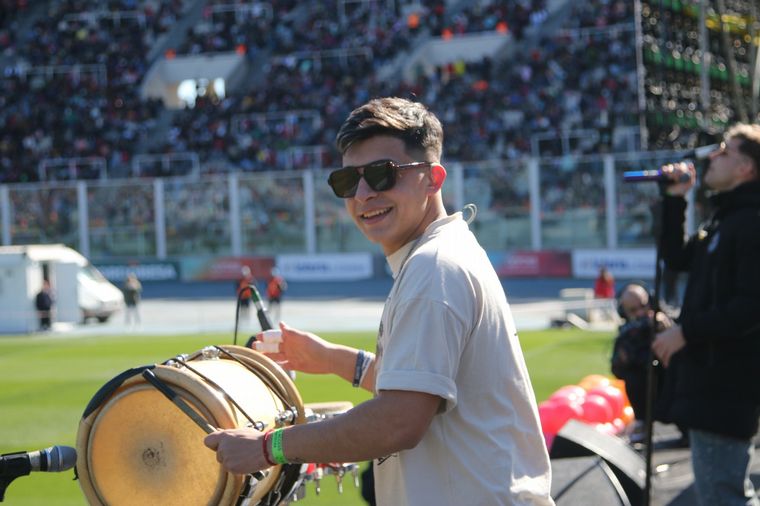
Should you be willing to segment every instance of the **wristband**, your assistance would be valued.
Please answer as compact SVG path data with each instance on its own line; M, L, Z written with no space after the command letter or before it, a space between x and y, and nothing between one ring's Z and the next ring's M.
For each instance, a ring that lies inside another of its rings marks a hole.
M358 387L360 386L363 369L365 354L364 350L359 350L357 356L355 367L354 375L352 383L353 387Z
M275 430L272 434L271 438L272 442L272 458L276 464L287 464L288 462L284 455L283 448L283 429L281 428Z
M263 450L263 455L267 463L271 466L275 466L277 463L273 462L269 452L268 445L272 432L272 430L270 430L265 433L262 444Z
M375 355L370 352L366 352L363 362L361 375L359 383L359 387L364 381L364 379L368 372L370 366L375 359Z

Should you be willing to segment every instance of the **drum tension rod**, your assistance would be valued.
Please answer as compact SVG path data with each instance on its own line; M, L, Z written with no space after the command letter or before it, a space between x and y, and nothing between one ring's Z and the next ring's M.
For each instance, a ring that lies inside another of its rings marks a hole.
M191 407L167 384L159 379L150 369L146 369L142 374L144 378L184 413L202 429L208 434L213 433L216 429L210 424L198 413ZM265 473L258 471L251 475L259 481L265 478Z

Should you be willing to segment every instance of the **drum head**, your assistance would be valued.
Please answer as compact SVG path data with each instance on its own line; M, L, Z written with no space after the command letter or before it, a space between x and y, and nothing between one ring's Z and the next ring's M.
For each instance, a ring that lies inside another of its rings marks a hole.
M226 483L225 474L216 460L216 454L203 445L203 433L196 424L150 385L138 385L112 398L104 407L92 428L88 456L93 485L105 504L218 504Z

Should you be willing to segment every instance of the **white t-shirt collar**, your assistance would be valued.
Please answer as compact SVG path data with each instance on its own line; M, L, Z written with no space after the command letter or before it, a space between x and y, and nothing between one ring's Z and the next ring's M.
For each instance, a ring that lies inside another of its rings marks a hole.
M429 224L421 236L409 242L390 255L386 257L388 263L392 273L393 278L396 279L404 264L411 254L415 247L427 238L433 236L437 230L451 222L458 219L462 219L462 212L457 212L453 214L437 220Z

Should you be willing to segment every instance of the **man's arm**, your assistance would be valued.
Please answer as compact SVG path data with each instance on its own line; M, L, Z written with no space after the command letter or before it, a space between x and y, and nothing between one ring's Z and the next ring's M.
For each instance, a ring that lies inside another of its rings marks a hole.
M264 351L264 354L284 367L292 370L315 374L335 374L348 381L353 382L359 350L351 347L331 343L314 334L298 330L281 322L280 326L282 342L279 343L279 351L274 353ZM370 391L374 391L374 360L372 360L362 382L361 386Z
M402 450L415 447L423 437L436 413L441 400L438 396L420 392L389 390L380 392L377 397L357 406L346 413L321 422L302 424L286 428L283 433L283 453L289 462L354 462L387 456ZM217 451L217 460L230 472L241 474L251 473L269 467L264 457L262 441L264 434L253 429L222 430L208 435L204 441L209 448Z

